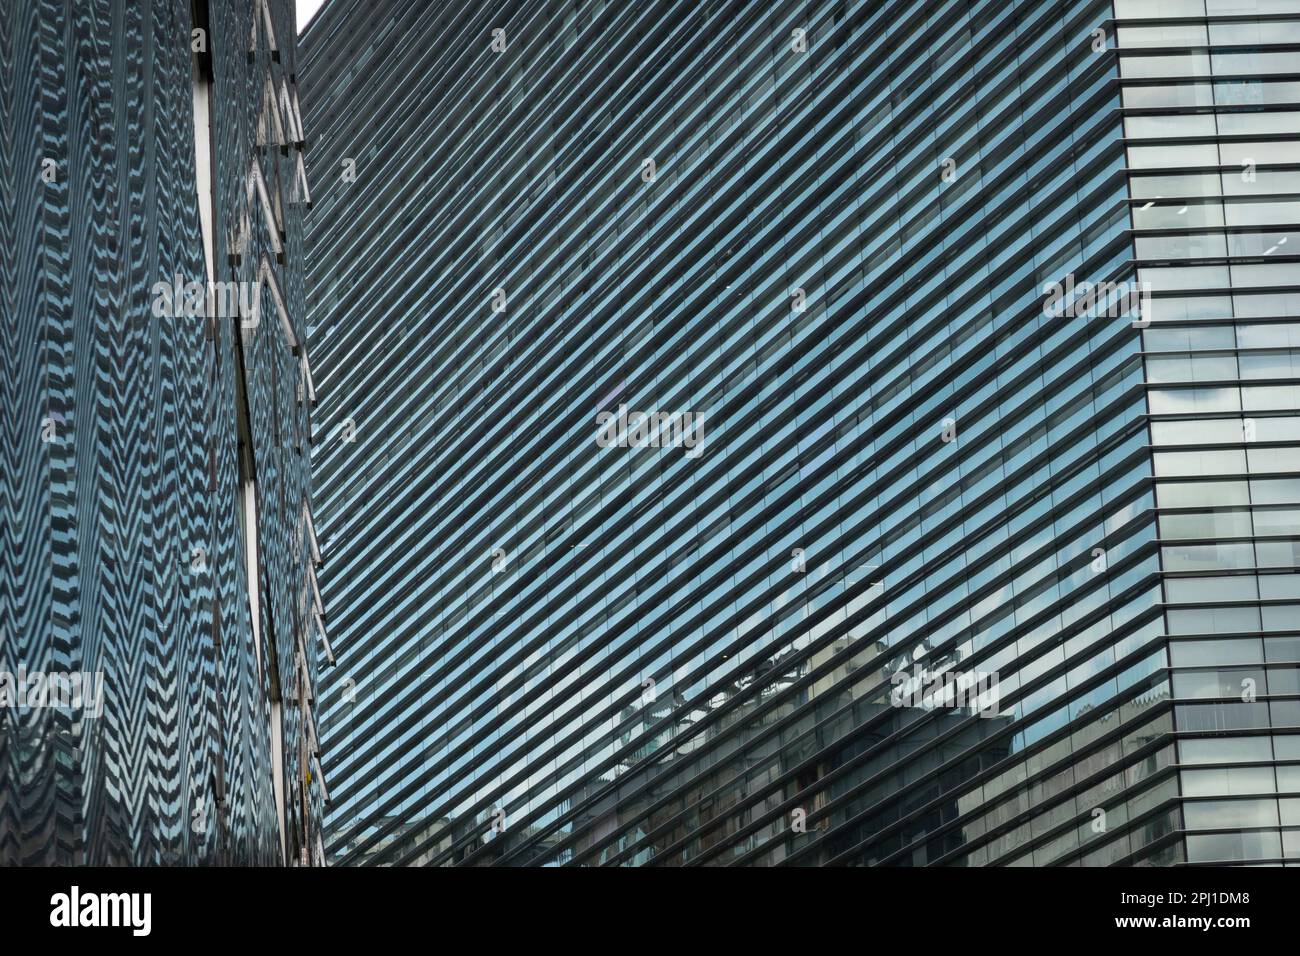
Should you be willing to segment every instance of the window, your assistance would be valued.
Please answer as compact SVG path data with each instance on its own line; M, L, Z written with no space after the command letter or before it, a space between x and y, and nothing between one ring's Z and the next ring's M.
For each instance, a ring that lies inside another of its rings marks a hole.
M1254 548L1250 542L1219 542L1210 544L1189 544L1161 548L1161 554L1164 570L1171 572L1200 571L1226 571L1242 569L1251 569L1255 567ZM1177 589L1178 593L1195 593L1193 583ZM1227 594L1216 593L1205 600L1228 599ZM1237 583L1233 589L1246 590L1245 586ZM1208 579L1177 579L1195 582ZM1231 578L1226 580L1240 582L1244 578ZM1190 600L1193 598L1180 598L1180 600ZM1170 588L1171 597L1175 591Z
M1184 603L1206 603L1220 601L1254 600L1259 597L1254 575L1239 575L1218 577L1185 577L1169 578L1164 582L1169 602ZM1247 542L1244 547L1251 547Z
M1235 345L1233 327L1229 325L1215 326L1199 326L1164 328L1150 327L1143 331L1145 349L1152 351L1177 351L1207 349L1232 349ZM1215 297L1214 304L1230 313L1232 305L1227 297ZM1187 298L1155 300L1162 303L1201 303L1205 300Z
M1176 508L1244 505L1250 503L1247 483L1243 481L1205 481L1200 482L1162 482L1157 484L1157 501L1160 508Z
M1183 83L1181 84L1125 86L1122 92L1122 101L1125 108L1134 109L1190 107L1201 107L1213 105L1217 94L1217 86L1213 94L1209 83Z
M1242 420L1237 418L1170 421L1153 421L1150 426L1154 445L1167 445L1221 443L1240 443L1245 432ZM1153 372L1150 366L1163 360L1148 360L1148 375L1159 374L1158 370Z
M1173 687L1175 696L1182 699L1207 698L1229 698L1240 699L1249 689L1262 694L1266 686L1266 677L1263 668L1233 670L1214 669L1178 671L1173 674Z
M1278 831L1253 831L1244 833L1190 834L1186 837L1188 862L1226 862L1253 859L1274 858L1282 855Z
M1203 0L1114 0L1115 15L1119 18L1146 18L1202 16L1205 12Z
M1273 760L1273 751L1269 736L1251 736L1245 737L1182 739L1178 742L1179 763L1186 764L1231 763Z
M1251 606L1187 609L1171 609L1166 614L1169 634L1224 634L1257 631L1261 629L1261 616L1259 608Z
M1125 120L1125 135L1131 139L1179 137L1213 137L1217 132L1214 114L1163 114L1159 115L1128 116ZM1270 129L1262 129L1258 132L1275 132ZM1244 115L1268 115L1266 114L1240 114Z
M1275 770L1271 767L1233 767L1181 771L1180 778L1183 794L1190 797L1209 796L1231 796L1275 792Z
M1204 24L1169 24L1150 26L1120 26L1117 30L1117 45L1121 47L1162 47L1207 46L1207 32Z
M1262 646L1259 637L1227 640L1173 641L1170 645L1171 660L1174 666L1181 667L1185 666L1259 663L1262 659Z
M1183 235L1139 236L1135 239L1136 254L1139 259L1212 258L1221 258L1227 254L1228 245L1222 232L1208 232ZM1258 253L1233 253L1237 254L1260 254ZM1239 237L1233 236L1234 240L1239 241Z
M1204 77L1210 75L1210 56L1204 52L1164 55L1141 55L1123 54L1120 59L1120 70L1122 78ZM1240 70L1232 72L1254 73L1261 71L1253 70ZM1279 70L1266 72L1284 72Z
M1180 144L1176 145L1131 146L1128 150L1129 167L1136 169L1167 168L1206 166L1215 166L1219 164L1219 148L1214 144ZM1271 160L1257 160L1257 162L1268 162Z
M1152 414L1197 414L1217 412L1233 412L1242 410L1238 388L1221 387L1214 388L1152 389L1148 390L1148 403Z
M1224 222L1223 204L1216 202L1196 202L1181 199L1171 202L1149 203L1132 208L1135 229L1186 229L1222 226Z
M1190 538L1211 538L1249 536L1252 532L1251 514L1245 510L1160 514L1159 525L1160 536L1165 539ZM1172 423L1154 423L1159 424L1176 424Z
M1208 801L1192 800L1184 803L1185 826L1190 829L1218 829L1278 826L1278 808L1276 799L1236 799Z

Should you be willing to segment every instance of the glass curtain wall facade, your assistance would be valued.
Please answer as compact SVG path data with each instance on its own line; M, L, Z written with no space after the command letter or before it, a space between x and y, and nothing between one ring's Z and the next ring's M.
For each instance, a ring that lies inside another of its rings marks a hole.
M536 2L328 5L304 34L304 109L319 140L308 158L318 202L308 218L309 305L321 390L314 468L336 668L324 675L322 732L332 788L325 843L330 863L509 865L1158 865L1185 863L1183 718L1172 697L1164 588L1176 587L1151 443L1165 416L1148 414L1151 339L1168 330L1134 299L1085 305L1086 282L1137 289L1141 264L1126 99L1111 0L1008 2ZM941 675L994 679L995 706L920 692Z
M1275 0L1115 0L1136 261L1152 292L1151 325L1143 334L1161 548L1187 858L1203 864L1300 858L1300 383L1300 4Z
M0 394L0 864L272 864L320 861L321 788L311 708L317 642L308 448L312 387L305 349L301 214L307 200L295 72L293 5L278 1L117 3L6 2L0 18Z

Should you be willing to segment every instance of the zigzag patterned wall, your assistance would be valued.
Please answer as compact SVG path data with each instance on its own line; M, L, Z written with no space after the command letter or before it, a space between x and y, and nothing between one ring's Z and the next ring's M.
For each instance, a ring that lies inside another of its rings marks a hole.
M0 29L0 466L0 675L41 672L102 675L102 710L0 704L0 864L276 863L309 861L322 794L303 687L314 679L317 616L303 610L312 587L308 451L304 446L312 392L302 332L301 211L308 197L301 167L292 43L280 50L273 37L293 37L293 4L252 0L106 2L5 2ZM255 319L156 314L155 282L203 281L206 270L195 130L197 88L212 83L210 166L216 279L252 283L272 259L274 275L257 288ZM258 169L272 198L272 221L247 202L251 168ZM257 535L247 533L241 489L255 488ZM257 543L256 600L250 599L246 549Z

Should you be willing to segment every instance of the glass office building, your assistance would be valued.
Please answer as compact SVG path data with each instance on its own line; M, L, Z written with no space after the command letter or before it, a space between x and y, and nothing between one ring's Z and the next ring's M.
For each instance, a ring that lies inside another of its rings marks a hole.
M328 4L303 37L304 110L319 140L308 157L318 200L307 221L309 311L320 389L314 469L336 667L323 677L321 732L332 789L324 848L330 863L506 865L1161 865L1300 858L1300 580L1295 573L1300 497L1298 239L1285 226L1300 221L1300 2L1293 0L703 3L569 1L417 3Z
M1 864L268 864L320 862L321 786L310 693L322 637L315 593L308 448L312 386L306 351L301 214L308 199L296 84L292 4L280 1L75 3L5 3L0 19L0 403L0 856Z
M1300 859L1300 587L1300 217L1300 4L1284 2L1116 0L1122 102L1137 273L1151 290L1150 326L1143 333L1161 562L1169 649L1186 854L1189 862Z

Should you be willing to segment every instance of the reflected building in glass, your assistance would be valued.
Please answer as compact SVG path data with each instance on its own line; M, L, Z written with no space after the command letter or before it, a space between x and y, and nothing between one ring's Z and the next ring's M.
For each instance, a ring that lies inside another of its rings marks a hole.
M295 67L293 4L280 0L8 4L0 18L0 155L0 383L3 435L0 442L0 862L6 865L319 864L322 791L311 689L323 636L315 575L308 446L313 385L306 352L301 213L308 201Z
M307 159L318 200L307 221L309 310L321 391L314 469L336 668L323 677L321 732L332 787L324 849L329 862L404 865L1166 865L1295 857L1300 809L1300 586L1294 553L1300 528L1299 238L1300 86L1283 76L1300 53L1300 0L624 4L620 2L327 5L304 35L304 111L320 140Z

